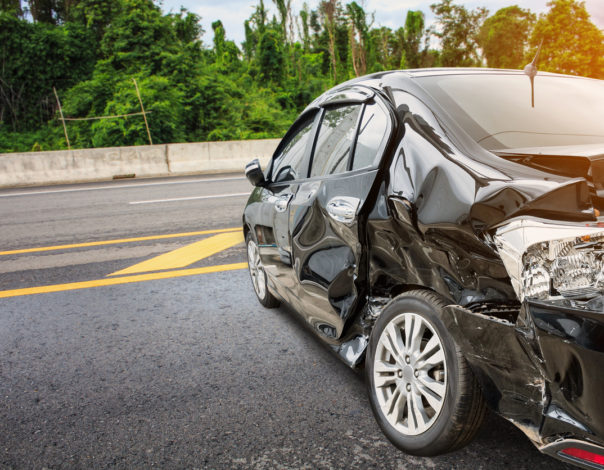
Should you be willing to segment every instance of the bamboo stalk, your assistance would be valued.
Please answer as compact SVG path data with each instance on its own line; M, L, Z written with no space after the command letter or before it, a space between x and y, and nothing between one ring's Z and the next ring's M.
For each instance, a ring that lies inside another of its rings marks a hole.
M70 142L68 136L68 134L63 113L61 103L56 90L54 86L53 87L53 91L56 98L59 109L60 114L62 123L63 124L64 132L66 140L68 146L68 150L71 150L70 146Z
M117 115L103 116L96 117L76 118L64 118L65 121L86 121L104 119L112 119L125 117L136 116L146 114L151 114L152 112L153 111L149 111L144 113L143 112L139 112L126 114Z
M141 109L145 124L147 132L150 145L153 145L151 136L146 115L138 86L135 78L131 79L133 80L136 90Z

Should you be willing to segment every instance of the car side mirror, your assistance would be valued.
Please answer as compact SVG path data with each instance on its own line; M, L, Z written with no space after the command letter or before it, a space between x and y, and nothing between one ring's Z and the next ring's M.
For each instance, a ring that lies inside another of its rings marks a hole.
M262 171L259 160L256 159L246 165L245 170L245 174L247 178L253 186L264 186L266 182L263 171Z

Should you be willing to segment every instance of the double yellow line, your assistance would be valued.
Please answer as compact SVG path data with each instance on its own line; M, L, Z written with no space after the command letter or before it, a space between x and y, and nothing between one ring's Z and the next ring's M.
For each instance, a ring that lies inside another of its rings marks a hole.
M106 286L180 277L234 270L247 268L247 263L238 263L187 269L174 269L185 267L195 262L243 242L243 235L238 227L229 229L211 230L123 239L44 247L5 251L0 252L0 256L7 255L72 249L97 246L184 237L214 234L223 234L210 237L111 274L109 278L95 280L0 291L0 298L12 297ZM148 271L163 271L150 273Z

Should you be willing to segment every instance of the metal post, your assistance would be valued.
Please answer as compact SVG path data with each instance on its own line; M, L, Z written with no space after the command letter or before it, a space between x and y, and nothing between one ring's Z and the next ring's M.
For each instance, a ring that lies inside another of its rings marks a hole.
M150 145L153 145L151 136L147 120L145 111L143 105L139 89L136 81L133 77L132 81L133 80L136 90L141 109L145 124L147 132Z
M56 91L55 87L53 85L53 91L55 95L59 109L60 114L62 123L63 124L64 132L69 151L70 149L70 143L64 117L60 100Z

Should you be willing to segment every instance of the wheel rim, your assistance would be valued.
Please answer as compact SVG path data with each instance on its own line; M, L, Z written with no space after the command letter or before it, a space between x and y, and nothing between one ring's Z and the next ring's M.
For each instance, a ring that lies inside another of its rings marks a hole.
M432 325L422 316L412 313L403 313L394 318L381 333L377 345L374 362L373 384L380 410L389 423L398 431L405 435L417 435L425 432L432 427L439 415L445 399L447 379L446 361L442 342Z
M265 298L266 292L266 276L260 257L257 245L251 240L248 243L248 264L253 286L258 297L262 300Z

